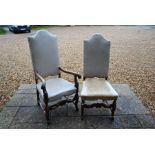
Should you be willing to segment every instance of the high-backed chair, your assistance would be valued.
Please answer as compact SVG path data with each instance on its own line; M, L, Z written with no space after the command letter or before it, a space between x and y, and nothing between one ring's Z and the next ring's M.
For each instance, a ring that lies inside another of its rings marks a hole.
M38 105L42 106L41 107L45 112L46 119L49 124L49 110L51 110L63 105L66 103L73 102L77 111L78 111L78 98L79 100L78 92L79 86L78 82L78 78L82 77L78 74L72 72L66 71L60 67L59 61L58 46L57 39L56 35L52 34L45 30L41 30L39 31L38 31L33 35L29 37L28 38L29 45L31 53L32 60L35 77L36 84L37 98ZM63 72L71 75L75 77L74 78L75 84L72 83L61 78L61 72ZM73 95L71 94L75 94L73 98L68 98L68 96ZM46 79L45 78L50 76L50 78ZM38 82L39 79L42 82ZM58 102L54 102L57 101L58 99Z
M81 98L82 99L81 106L81 119L83 119L84 112L84 108L100 107L109 108L111 109L112 114L112 118L114 118L114 114L116 107L116 102L118 95L117 93L108 81L109 60L110 56L110 41L105 40L101 34L95 34L88 40L84 40L84 66L83 85L82 83ZM94 100L96 103L87 103L85 102L86 100L91 101L89 100ZM112 100L113 102L112 103L108 103L107 100ZM97 102L96 101L100 100Z

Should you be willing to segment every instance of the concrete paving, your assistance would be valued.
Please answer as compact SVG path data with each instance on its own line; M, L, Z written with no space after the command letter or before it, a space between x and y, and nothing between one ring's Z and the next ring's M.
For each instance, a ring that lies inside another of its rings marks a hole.
M35 84L31 85L26 84L20 86L16 93L6 105L0 113L0 128L3 129L142 129L155 128L155 121L150 113L144 106L135 94L131 90L127 84L113 84L113 86L118 93L119 97L117 103L117 107L114 122L111 118L111 113L109 109L101 108L97 108L85 109L85 113L84 120L81 120L80 117L81 112L76 112L74 105L70 103L56 109L50 112L50 123L48 126L45 119L44 113L37 104ZM80 100L79 102L79 110L80 108Z

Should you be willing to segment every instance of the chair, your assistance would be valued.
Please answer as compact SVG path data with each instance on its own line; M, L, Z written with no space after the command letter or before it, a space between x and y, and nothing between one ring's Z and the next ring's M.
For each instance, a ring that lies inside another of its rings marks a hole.
M78 111L78 103L79 97L78 92L79 88L78 79L82 77L78 74L64 70L59 65L59 58L58 51L57 36L48 32L49 31L43 30L39 30L41 31L37 31L34 35L28 37L28 40L31 53L32 61L34 72L36 84L37 98L38 105L45 111L45 114L47 122L49 123L49 110L51 110L63 105L71 102L75 105L76 111ZM75 84L72 84L72 83L65 80L66 79L61 78L61 72L63 72L71 75L74 76L74 80ZM70 96L74 94L74 97ZM38 81L40 80L41 82Z
M81 118L83 121L84 112L84 108L102 107L106 108L110 108L112 117L113 120L114 118L114 114L116 107L116 103L118 96L117 92L114 89L108 81L109 60L110 54L110 41L105 40L102 36L101 34L95 34L88 40L84 40L84 71L81 95L82 102L81 103ZM94 101L97 103L93 103L89 101ZM111 102L107 100L112 100L112 103L108 103ZM88 100L89 102L87 103L84 101Z

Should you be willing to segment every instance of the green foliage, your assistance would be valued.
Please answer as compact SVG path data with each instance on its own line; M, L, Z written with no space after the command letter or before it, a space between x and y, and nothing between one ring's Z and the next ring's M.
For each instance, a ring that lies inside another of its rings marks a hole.
M34 30L47 29L53 27L68 27L70 25L33 25L30 27Z
M47 29L53 26L49 25L33 25L30 27L34 30Z
M0 106L0 113L3 109L2 106L1 108Z
M6 34L7 31L3 28L0 28L0 35Z

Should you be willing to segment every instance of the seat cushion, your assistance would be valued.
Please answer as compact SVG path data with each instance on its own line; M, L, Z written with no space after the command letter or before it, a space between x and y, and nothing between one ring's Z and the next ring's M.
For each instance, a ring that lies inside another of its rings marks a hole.
M76 88L75 87L73 83L72 85L72 83L65 80L61 78L52 78L54 79L50 79L46 81L46 89L48 93L48 97L50 101L56 100L61 98L61 97L70 95L76 92ZM42 97L43 97L43 92L41 88L42 83L38 83L37 86L37 88Z
M81 93L81 98L84 99L116 99L118 96L117 92L114 89L108 81L102 78L88 78L84 81L83 81Z

